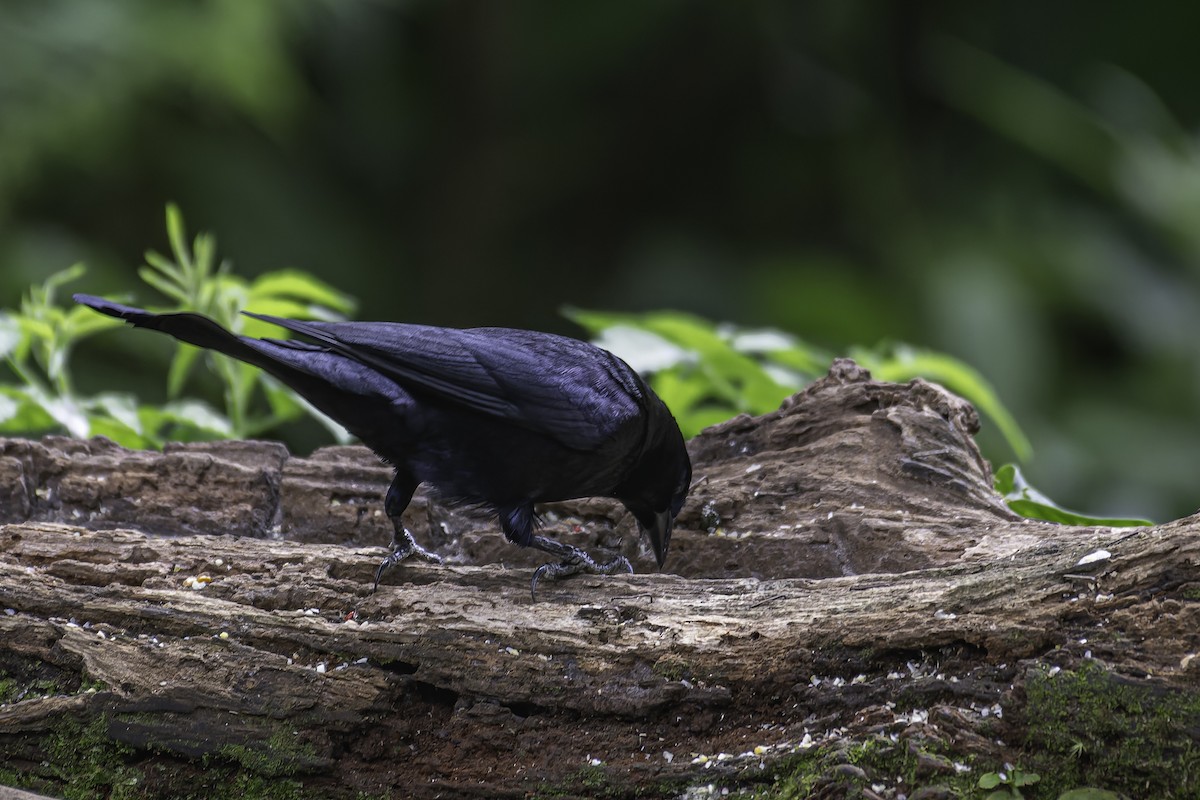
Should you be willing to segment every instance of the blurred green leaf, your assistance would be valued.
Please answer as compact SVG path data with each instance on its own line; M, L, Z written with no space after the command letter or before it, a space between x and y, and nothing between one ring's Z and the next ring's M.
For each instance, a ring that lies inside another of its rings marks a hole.
M254 306L246 310L278 316L310 316L314 314L328 314L329 309L343 315L352 313L357 305L353 298L307 273L292 269L287 269L265 273L250 283L247 303ZM288 301L304 301L304 305L297 303L289 307L299 310L282 312L267 309L266 304L275 303L283 306Z
M1090 787L1082 787L1073 789L1059 795L1058 800L1122 800L1120 795L1112 791Z
M0 395L4 398L7 413L0 419L0 432L11 433L39 433L51 431L57 427L55 419L30 397L23 387L5 386L0 384Z
M138 276L145 282L172 300L181 304L187 302L188 298L186 292L176 283L146 267L138 269ZM154 264L158 258L162 258L151 252L145 256L148 263ZM164 272L161 268L158 272Z
M169 398L178 398L182 392L186 381L191 372L192 367L204 352L200 349L189 345L179 345L168 369L167 393Z
M1012 464L1005 464L995 471L994 487L1004 498L1010 509L1024 517L1068 525L1087 526L1133 527L1154 525L1151 521L1142 519L1097 517L1063 509L1027 483L1019 468Z
M186 233L181 212L178 206L174 203L169 203L166 207L166 224L169 243L176 262L179 266L177 274L180 279L194 267L186 240Z
M22 326L19 320L15 318L11 314L0 312L0 358L7 358L14 354L21 342L23 334Z

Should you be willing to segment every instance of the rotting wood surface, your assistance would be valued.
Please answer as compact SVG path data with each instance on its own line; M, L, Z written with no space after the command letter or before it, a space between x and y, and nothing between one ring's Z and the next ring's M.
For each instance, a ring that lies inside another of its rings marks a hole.
M882 734L945 754L922 762L930 787L954 773L956 758L1000 765L1020 756L1027 675L1088 660L1162 688L1195 685L1200 621L1195 601L1200 530L1195 518L1144 529L1070 528L1018 519L993 494L989 468L972 442L979 423L970 404L929 383L881 384L846 361L772 414L717 425L689 443L697 482L677 525L665 574L657 574L620 505L604 499L555 504L546 510L547 530L592 548L621 545L639 574L546 582L532 603L528 580L539 555L508 546L493 519L418 495L405 519L419 540L447 555L447 565L402 564L371 594L371 580L391 531L380 509L390 471L362 448L332 448L298 459L273 443L239 442L173 447L162 453L129 452L101 440L0 440L0 648L0 676L29 689L0 706L0 776L18 776L26 787L53 794L72 780L46 764L66 722L121 745L122 766L148 796L171 796L182 774L199 790L217 775L249 774L292 783L301 796L523 797L533 795L676 796L689 785L768 783L796 754L843 739ZM821 784L827 797L852 796L846 770ZM914 789L865 775L878 797ZM1102 548L1112 557L1079 566L1080 558Z

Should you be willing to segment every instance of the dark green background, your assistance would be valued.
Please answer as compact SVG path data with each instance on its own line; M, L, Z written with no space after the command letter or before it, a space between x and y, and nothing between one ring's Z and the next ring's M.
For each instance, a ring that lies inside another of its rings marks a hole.
M0 14L0 306L14 306L27 285L82 258L92 269L81 289L160 300L134 276L144 248L166 249L162 206L178 201L192 229L211 230L244 275L294 265L359 297L359 316L453 325L501 324L572 332L557 310L564 304L619 310L677 308L751 326L778 326L833 349L892 338L947 351L979 367L1025 427L1037 450L1028 477L1059 502L1097 513L1176 517L1200 505L1195 466L1200 432L1200 149L1197 144L1200 7L1183 3L679 2L385 2L381 0L6 1ZM167 350L111 332L80 352L76 362L84 389L135 387L147 398L161 392L166 368L159 361L137 376L129 353L164 356ZM997 439L984 436L993 461L1011 458Z

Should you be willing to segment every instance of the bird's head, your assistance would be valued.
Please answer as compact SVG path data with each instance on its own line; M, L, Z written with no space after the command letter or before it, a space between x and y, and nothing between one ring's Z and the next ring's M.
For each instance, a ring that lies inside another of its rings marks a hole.
M664 564L674 523L686 499L691 483L691 464L682 435L674 419L658 399L654 397L662 412L652 416L647 438L648 444L640 459L627 476L617 496L633 514L638 523L640 532L648 536L660 569Z

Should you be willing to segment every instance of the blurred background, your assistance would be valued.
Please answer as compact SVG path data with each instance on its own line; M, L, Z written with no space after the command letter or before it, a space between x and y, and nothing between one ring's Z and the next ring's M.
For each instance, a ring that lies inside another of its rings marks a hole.
M167 252L163 207L178 202L191 230L208 230L244 276L291 266L308 271L360 300L356 317L460 326L497 324L581 334L559 311L563 305L618 311L672 308L751 327L776 326L838 353L855 344L902 341L951 353L982 371L1031 438L1036 453L1024 468L1033 483L1062 504L1098 513L1176 518L1200 507L1195 465L1200 446L1200 180L1199 6L1153 0L1130 9L1085 3L829 2L668 0L542 1L226 0L88 2L9 0L0 15L0 307L14 307L29 286L80 260L90 269L70 290L128 294L147 305L163 301L135 276L146 248ZM132 386L145 397L162 394L168 343L107 332L76 351L77 384L85 390ZM1002 440L986 429L981 440L994 464L1013 459ZM300 452L321 442L319 429L291 441Z

